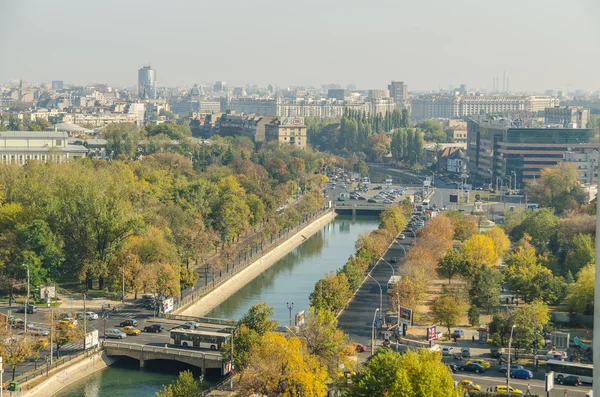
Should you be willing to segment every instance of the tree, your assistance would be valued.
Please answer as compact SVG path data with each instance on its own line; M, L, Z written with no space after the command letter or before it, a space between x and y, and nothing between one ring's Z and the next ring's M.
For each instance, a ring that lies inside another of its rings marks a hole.
M474 304L482 307L486 309L488 314L490 314L491 309L498 305L502 286L503 277L500 271L483 265L475 274L472 280L470 293Z
M244 316L239 320L238 325L244 325L262 336L268 332L274 332L277 328L277 321L269 318L273 315L273 308L264 303L259 303L252 306Z
M33 351L33 344L31 338L24 335L16 335L9 338L2 338L0 341L0 355L3 359L4 363L12 368L12 381L15 377L16 366L20 363L25 361L25 359L31 355Z
M595 264L588 264L581 269L577 275L576 282L570 285L568 294L567 303L570 312L581 314L589 314L593 313L594 305L594 294L595 272Z
M476 327L479 326L480 322L480 313L476 305L471 305L468 312L468 320L472 327Z
M531 243L539 253L548 251L551 244L557 237L558 229L561 221L553 213L550 209L544 208L538 211L529 212L520 224L511 229L510 236L513 241L519 241L526 235L531 236Z
M186 370L179 373L177 380L173 383L167 386L163 386L163 390L156 393L156 397L198 397L202 396L201 384L195 380L191 371Z
M273 333L267 333L262 338L260 342L254 345L250 353L250 359L248 365L241 374L239 386L242 396L257 394L269 397L282 396L288 397L297 396L315 397L324 395L327 389L328 376L326 371L317 358L307 352L304 345L300 339L293 337L287 339L281 335Z
M433 119L429 119L416 124L416 127L422 130L424 134L425 141L431 141L440 143L447 142L447 138L446 134L443 129L442 123L437 120Z
M510 248L510 240L504 231L498 227L494 227L483 233L491 239L493 243L496 261L500 260L504 255Z
M451 220L453 226L454 234L454 239L461 241L464 241L471 237L473 234L477 233L477 220L473 217L469 217L465 216L463 212L457 211L447 211L443 214Z
M308 353L318 358L321 362L323 366L327 368L330 377L335 378L339 371L340 363L344 363L346 368L353 368L353 363L348 358L350 352L354 353L349 347L349 340L347 335L341 330L337 328L338 321L332 312L323 310L315 312L316 311L308 309L305 325L300 328L297 335L305 345Z
M579 182L579 173L575 164L564 162L560 162L555 166L543 169L540 178L535 180L527 185L527 192L530 198L542 206L553 208L558 214L562 214L568 210L576 209L586 202L586 195L581 184Z
M342 273L336 274L330 271L329 275L319 280L316 284L314 289L309 298L310 306L317 310L326 310L335 311L345 307L352 295L346 274Z
M79 330L72 324L59 323L55 325L54 338L54 342L56 345L56 354L58 358L60 353L60 348L68 343L77 339L81 337Z
M567 253L564 264L565 271L569 271L573 274L577 274L584 266L595 262L595 247L593 238L589 235L578 234L573 237L571 244L571 250Z
M438 262L437 270L438 274L443 277L447 277L450 285L452 277L462 272L465 266L465 262L463 257L460 251L453 249L449 249L445 256Z
M461 252L466 262L476 265L497 266L497 259L493 240L489 236L482 234L475 234L465 241L461 247Z
M431 312L433 319L447 328L449 333L451 332L451 328L455 326L459 323L461 315L464 313L464 302L456 297L449 295L442 295L434 301L431 307Z
M383 348L366 364L365 369L355 376L355 380L349 395L355 397L387 396L392 397L427 397L431 396L450 397L458 397L460 392L455 388L450 372L445 364L441 361L439 353L421 349L416 352L409 350L401 356L389 349Z

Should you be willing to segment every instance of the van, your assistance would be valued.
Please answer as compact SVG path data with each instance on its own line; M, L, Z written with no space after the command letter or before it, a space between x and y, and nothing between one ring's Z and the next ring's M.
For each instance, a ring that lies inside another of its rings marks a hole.
M126 337L126 334L120 330L115 328L110 328L112 329L106 329L105 334L107 338L122 339Z
M391 293L393 290L393 288L394 284L399 283L401 279L401 276L391 276L387 284L387 291Z

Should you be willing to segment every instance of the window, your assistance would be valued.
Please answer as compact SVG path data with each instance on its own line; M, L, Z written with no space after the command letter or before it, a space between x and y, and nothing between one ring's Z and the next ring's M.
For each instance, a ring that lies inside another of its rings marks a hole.
M56 142L56 146L62 146L62 141L61 139L57 139Z

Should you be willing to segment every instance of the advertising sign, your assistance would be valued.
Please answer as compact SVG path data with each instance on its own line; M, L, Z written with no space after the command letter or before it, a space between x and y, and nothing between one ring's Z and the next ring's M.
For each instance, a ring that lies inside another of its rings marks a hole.
M223 361L222 366L222 375L226 375L231 373L233 370L233 366L231 362L232 361Z
M552 390L554 386L554 371L549 371L551 372L546 373L545 384L545 391L548 392Z
M437 327L434 325L435 326L427 327L427 341L429 341L437 339Z
M407 324L412 326L414 324L412 323L413 317L413 311L412 309L400 306L400 321Z
M300 327L305 325L305 311L303 310L296 313L295 318L295 326Z
M299 126L304 125L304 118L300 117L285 117L281 119L281 126Z
M173 298L167 298L169 299L165 299L162 301L163 313L167 313L172 311L173 309Z
M426 180L424 181L423 182L423 186L428 187L431 185L431 181L430 180Z
M99 342L98 341L98 330L94 330L85 334L85 340L84 349L88 349L97 346Z
M362 181L364 185L365 184L369 184L370 182L370 178L368 177L364 177Z
M387 186L391 186L392 184L392 179L386 179L385 182Z
M40 298L43 299L56 298L56 291L54 286L43 286L41 287L40 288Z
M449 195L449 202L452 203L458 203L458 195Z

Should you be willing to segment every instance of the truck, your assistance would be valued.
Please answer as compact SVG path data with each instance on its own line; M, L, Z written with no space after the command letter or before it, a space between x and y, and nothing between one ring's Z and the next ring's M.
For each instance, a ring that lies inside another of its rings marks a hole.
M387 289L388 293L390 293L394 290L393 289L394 284L396 284L400 282L401 278L401 276L398 276L394 275L393 277L392 275L387 283Z

